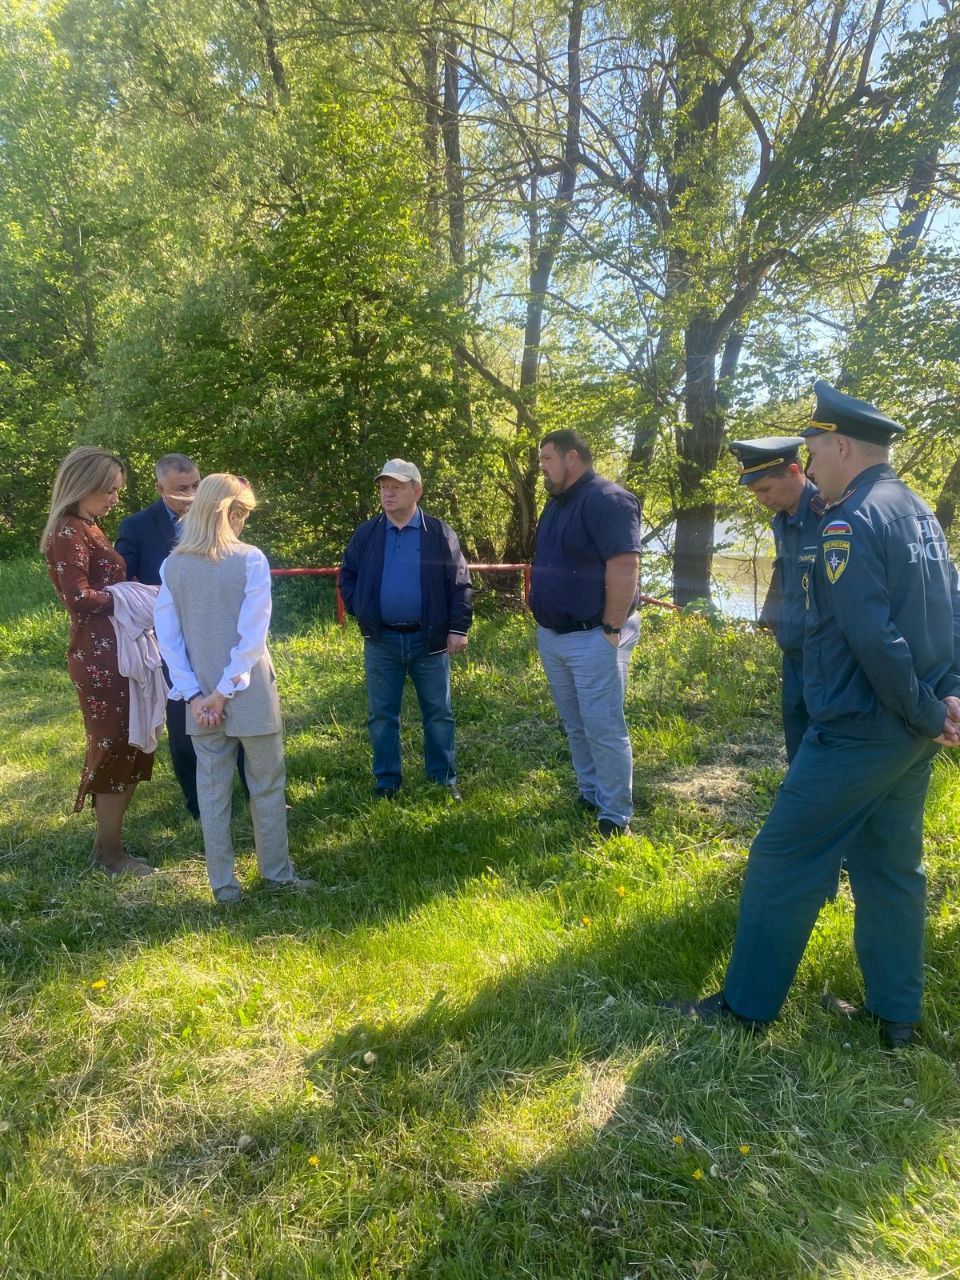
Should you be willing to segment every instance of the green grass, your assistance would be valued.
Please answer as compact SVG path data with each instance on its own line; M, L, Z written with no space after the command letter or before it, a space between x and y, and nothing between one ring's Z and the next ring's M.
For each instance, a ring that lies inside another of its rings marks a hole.
M628 705L636 752L637 836L600 845L577 813L566 752L523 617L483 620L454 679L464 805L452 808L423 778L415 714L404 732L409 786L396 806L372 802L358 637L294 611L278 620L275 652L287 720L292 849L299 868L321 885L313 898L281 900L257 893L249 827L237 798L236 825L248 900L225 914L211 904L196 827L183 817L164 748L134 803L128 841L162 868L150 881L113 884L86 868L92 819L71 812L82 747L81 723L63 663L66 623L37 567L0 565L0 953L3 963L0 1057L0 1276L17 1277L257 1278L430 1276L450 1278L895 1277L960 1275L960 1092L957 1063L960 938L956 846L960 809L953 759L938 761L927 817L931 893L928 994L922 1046L896 1057L883 1052L871 1027L834 1022L817 1005L824 983L847 997L859 994L847 893L823 914L783 1017L765 1037L688 1025L652 1008L656 996L712 990L720 980L732 937L744 853L782 774L773 647L766 638L696 620L645 616Z

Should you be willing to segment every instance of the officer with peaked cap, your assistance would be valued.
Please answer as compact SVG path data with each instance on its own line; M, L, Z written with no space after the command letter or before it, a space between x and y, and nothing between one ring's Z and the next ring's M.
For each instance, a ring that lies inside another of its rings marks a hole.
M759 621L773 631L782 654L781 706L788 764L794 758L809 721L803 694L803 643L806 615L806 578L816 554L818 526L824 507L814 484L805 476L798 454L805 441L799 437L766 437L729 443L729 448L741 464L740 485L746 485L761 506L774 512L773 529L776 551L773 576Z
M855 903L855 944L865 983L865 1006L890 1046L901 1047L914 1039L922 998L925 882L922 860L923 809L936 745L960 745L960 591L943 532L929 508L898 479L888 462L889 445L903 429L872 406L818 381L814 416L806 431L811 473L829 507L820 525L817 556L809 580L803 680L811 724L749 854L736 940L722 991L699 1002L664 1002L699 1020L736 1019L756 1029L778 1015L821 907L835 885L841 860L845 859ZM844 1013L856 1012L848 1002L829 998L830 1006Z

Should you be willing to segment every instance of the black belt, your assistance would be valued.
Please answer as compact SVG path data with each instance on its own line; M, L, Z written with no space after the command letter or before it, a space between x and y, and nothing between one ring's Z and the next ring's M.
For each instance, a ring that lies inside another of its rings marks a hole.
M414 633L421 630L421 623L411 623L409 624L382 624L382 630L392 632L404 634Z
M597 628L602 625L601 620L593 621L572 623L548 628L558 634L567 634L575 632L586 632Z
M550 626L546 628L557 634L567 634L575 632L586 632L602 626L602 617L593 621L577 622L566 624L559 626ZM629 610L628 619L637 611L635 606Z

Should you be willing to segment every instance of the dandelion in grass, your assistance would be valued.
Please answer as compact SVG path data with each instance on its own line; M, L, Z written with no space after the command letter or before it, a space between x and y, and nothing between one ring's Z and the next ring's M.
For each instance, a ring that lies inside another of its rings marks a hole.
M682 1146L685 1140L683 1136L679 1135L674 1135L670 1138L672 1143L677 1146Z
M699 1181L703 1179L704 1173L702 1169L696 1168L691 1175L694 1180Z
M626 892L625 888L622 884L616 887L616 892L619 897L624 897Z
M318 1167L319 1163L319 1158L316 1154L309 1156L309 1157L307 1162L309 1166L314 1168Z
M91 989L97 991L105 989L108 984L105 979L99 979L94 981L90 985Z
M738 1149L740 1154L744 1157L750 1153L751 1149L750 1145L746 1144L741 1144Z
M588 927L592 922L592 918L585 914L582 918L581 922L584 927Z

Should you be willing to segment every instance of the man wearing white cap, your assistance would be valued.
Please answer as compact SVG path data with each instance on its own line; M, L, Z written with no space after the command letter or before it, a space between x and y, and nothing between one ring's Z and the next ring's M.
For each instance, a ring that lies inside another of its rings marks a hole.
M415 464L396 457L385 463L378 476L382 513L357 527L345 551L338 581L345 607L357 620L364 638L365 671L376 796L393 800L401 787L400 716L403 690L407 674L413 679L423 719L425 766L428 778L446 788L455 801L461 798L457 783L449 657L465 650L472 617L472 584L455 532L442 521L422 511L418 504L423 492L421 475Z

